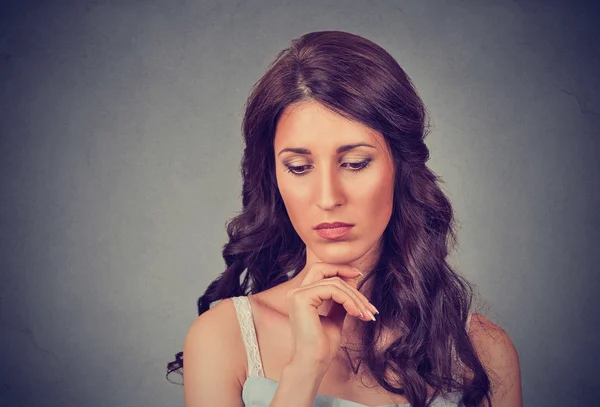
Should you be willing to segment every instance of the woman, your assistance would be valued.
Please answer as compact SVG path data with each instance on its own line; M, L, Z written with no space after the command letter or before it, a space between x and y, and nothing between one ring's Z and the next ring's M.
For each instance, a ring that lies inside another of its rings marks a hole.
M344 32L313 32L294 40L289 48L282 51L253 89L246 106L242 129L246 144L242 165L243 187L243 211L228 224L229 243L222 250L227 268L198 301L199 315L185 338L184 391L186 406L305 406L462 405L520 406L522 402L518 356L507 334L483 316L469 313L473 289L447 264L446 257L455 240L451 205L438 186L438 178L425 166L429 152L423 141L427 131L425 109L408 76L385 50L364 38ZM183 366L182 353L169 366L170 372Z

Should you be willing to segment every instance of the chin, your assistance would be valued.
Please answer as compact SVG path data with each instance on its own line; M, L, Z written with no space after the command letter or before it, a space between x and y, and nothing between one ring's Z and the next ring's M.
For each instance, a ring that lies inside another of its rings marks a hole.
M366 250L358 250L355 246L348 242L336 242L334 243L327 243L322 247L314 248L313 251L315 254L322 262L334 264L349 264L361 258L366 254Z

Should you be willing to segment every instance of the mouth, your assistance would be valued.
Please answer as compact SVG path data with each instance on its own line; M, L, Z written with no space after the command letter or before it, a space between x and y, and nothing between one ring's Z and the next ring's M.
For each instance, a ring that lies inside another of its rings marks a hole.
M339 239L346 235L350 231L354 225L340 222L336 222L332 223L322 223L313 228L316 233L323 238L330 240L334 240Z

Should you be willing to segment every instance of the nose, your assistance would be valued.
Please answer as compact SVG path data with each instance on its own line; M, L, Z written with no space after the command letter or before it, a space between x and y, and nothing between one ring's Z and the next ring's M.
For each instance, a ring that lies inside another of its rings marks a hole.
M316 203L320 209L328 211L340 206L345 203L345 196L339 175L335 169L330 169L328 170L323 170L318 178L319 180L317 188Z

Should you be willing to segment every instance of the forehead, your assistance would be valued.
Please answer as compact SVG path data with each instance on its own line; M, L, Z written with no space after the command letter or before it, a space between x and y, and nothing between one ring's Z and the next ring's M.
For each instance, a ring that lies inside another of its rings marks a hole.
M312 101L289 105L281 114L276 127L274 143L275 147L286 145L302 146L314 144L325 146L330 145L334 147L348 143L364 142L381 146L385 144L381 134L361 123L347 119L317 103Z

